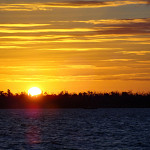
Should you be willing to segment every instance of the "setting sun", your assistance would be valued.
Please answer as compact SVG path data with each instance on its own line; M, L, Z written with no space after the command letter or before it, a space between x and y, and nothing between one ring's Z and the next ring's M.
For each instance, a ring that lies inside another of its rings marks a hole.
M28 95L35 96L41 94L43 92L37 87L33 87L28 90Z

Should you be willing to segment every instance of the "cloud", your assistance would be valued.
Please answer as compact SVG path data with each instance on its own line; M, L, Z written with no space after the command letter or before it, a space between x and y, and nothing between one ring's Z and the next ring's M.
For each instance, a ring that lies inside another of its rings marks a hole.
M91 47L93 48L49 48L39 49L37 50L44 51L84 51L82 52L87 51L103 51L112 50L110 51L116 50L120 50L123 48L106 48L108 47L102 48L95 48Z
M142 55L150 54L150 51L117 51L119 52L114 52L116 53L129 54Z
M102 61L115 62L123 62L132 61L134 59L108 59L106 60L102 60Z
M88 28L75 28L61 29L43 29L45 28L41 29L31 29L25 30L15 29L11 29L3 28L3 30L0 30L0 33L36 33L40 32L38 33L43 32L57 32L55 33L60 32L86 32L91 31L95 31L97 30L90 28L92 29Z
M102 24L99 20L100 23L98 24L97 22L95 29L96 27L98 31L99 29L99 33L102 34L150 34L150 25L149 27L150 22L150 18L144 18L142 19L133 19L117 20L113 20L115 21L110 20L110 25L109 23L108 25L108 22L109 20L105 21L103 19Z
M64 24L64 28L57 26L58 21L54 22L56 25L54 28L52 21L50 24L11 24L0 24L1 31L0 38L0 43L1 57L9 58L13 59L12 57L25 59L36 60L39 58L43 60L51 57L55 58L57 56L56 60L63 59L67 60L70 58L75 59L79 59L92 60L90 59L100 60L104 59L105 60L98 63L116 63L118 62L124 64L124 62L130 63L131 59L133 59L135 55L147 57L149 53L148 46L144 46L150 43L149 40L150 28L149 26L150 22L150 18L141 18L139 19L123 19L91 20L87 20L88 23L93 23L91 27L87 26L87 23L81 22L81 28L68 28L67 24L63 23ZM74 58L72 54L75 52L82 52L82 54L78 54ZM145 45L142 45L139 49L138 45L142 44L143 42ZM125 32L119 32L123 30ZM82 23L84 23L84 27Z
M0 24L0 27L12 27L10 28L15 27L38 27L45 26L49 26L51 24Z
M139 23L145 23L150 21L150 18L138 18L136 19L107 19L95 20L81 21L73 21L71 22L76 22L87 23L97 25L97 24L102 25L117 25L124 24Z
M10 3L9 4L1 3L0 7L0 11L36 11L38 10L43 11L48 10L52 10L52 8L91 8L108 7L116 7L126 5L144 4L148 4L150 3L149 0L123 0L105 1L80 1L76 0L78 1L59 2L55 2L39 3L20 3L16 4Z
M143 61L138 61L138 62L146 64L150 64L150 60L147 60Z
M57 20L54 24L55 24L55 28L53 25L52 27L52 21L51 24L0 24L0 33L33 33L51 33L51 34L44 37L51 38L52 36L52 33L56 33L53 36L55 36L61 33L61 36L65 37L77 37L79 40L79 37L86 37L90 38L90 37L98 35L99 36L110 34L150 34L150 25L149 27L150 22L150 18L143 18L139 19L121 19L115 20L117 19L98 20L78 21L71 21L75 23L75 22L86 23L84 26L82 24L82 29L80 26L75 28L69 27L67 28L69 22L68 22L64 25L58 28L57 26L58 24ZM90 27L86 25L87 23L92 24L94 25L91 27ZM74 33L74 34L71 33L75 32ZM67 35L66 33L67 31Z
M0 49L11 49L15 48L16 49L24 48L26 47L18 46L13 46L7 45L9 46L5 45L7 46L0 46Z
M61 82L70 81L81 81L79 82L86 81L97 81L112 80L129 81L127 80L136 81L150 81L149 74L144 74L136 73L138 74L131 73L127 73L129 74L125 74L109 75L71 75L71 76L69 75L65 76L67 75L61 76L62 75L56 76L47 76L49 75L38 76L38 77L33 75L33 76L29 78L24 75L23 76L17 75L11 75L4 78L0 80L0 82L48 82L53 81L53 82L57 81Z

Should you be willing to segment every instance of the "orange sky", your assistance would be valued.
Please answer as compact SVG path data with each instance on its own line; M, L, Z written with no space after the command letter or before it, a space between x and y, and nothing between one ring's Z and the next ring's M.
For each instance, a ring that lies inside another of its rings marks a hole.
M98 0L92 1L84 0L80 1L76 0L63 1L57 0L50 1L46 0L28 0L24 1L16 0L13 2L7 2L4 0L0 0L0 88L1 91L5 91L9 89L14 92L28 91L29 88L36 86L50 93L54 92L55 93L65 90L71 92L77 92L90 90L95 91L126 91L131 90L135 92L146 92L150 91L150 22L149 0L130 0L132 1L110 0L106 1Z

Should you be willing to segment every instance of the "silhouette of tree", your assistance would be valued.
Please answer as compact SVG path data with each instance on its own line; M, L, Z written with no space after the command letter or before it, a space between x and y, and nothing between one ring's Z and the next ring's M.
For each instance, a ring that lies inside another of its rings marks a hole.
M122 93L111 91L113 92L107 93L98 93L90 91L86 92L74 93L68 93L67 91L63 91L58 94L49 94L45 93L38 96L33 96L29 95L25 92L21 92L19 95L18 93L14 94L8 89L6 93L4 91L0 91L0 108L2 109L9 108L84 108L88 109L93 108L116 108L137 107L150 107L150 93L135 93L135 94L130 91L126 92L120 92Z

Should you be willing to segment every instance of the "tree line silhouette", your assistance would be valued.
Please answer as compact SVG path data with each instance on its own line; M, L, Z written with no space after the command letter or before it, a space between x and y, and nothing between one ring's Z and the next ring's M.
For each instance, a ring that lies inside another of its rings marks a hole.
M150 107L150 93L132 93L131 91L125 92L114 92L106 93L108 92L102 93L92 92L92 91L76 93L68 93L67 91L63 91L58 94L47 94L46 92L41 94L37 96L33 96L29 95L25 92L21 92L19 95L18 93L14 94L8 89L7 92L1 91L0 92L0 109L16 109L37 108L83 108L87 109L104 108L146 108Z

